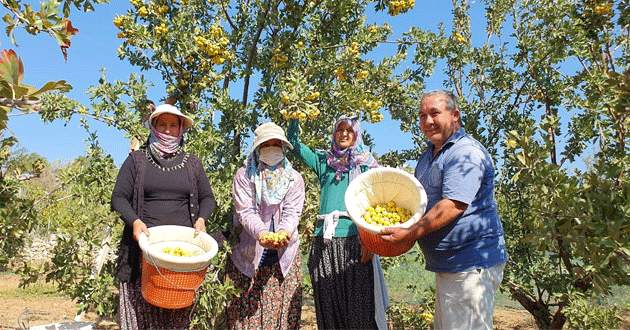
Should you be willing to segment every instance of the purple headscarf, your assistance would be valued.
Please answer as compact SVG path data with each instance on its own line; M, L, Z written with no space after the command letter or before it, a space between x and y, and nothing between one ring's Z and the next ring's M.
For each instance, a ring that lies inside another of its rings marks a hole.
M370 168L378 166L376 159L374 159L370 151L364 145L361 132L360 123L351 119L343 114L335 123L332 134L332 144L331 149L328 153L327 158L327 165L336 169L336 177L337 181L341 181L343 173L349 173L350 177L350 181L355 178L361 173L360 166L366 166ZM345 122L353 129L355 136L355 140L349 148L341 149L337 144L335 140L335 133L340 124Z

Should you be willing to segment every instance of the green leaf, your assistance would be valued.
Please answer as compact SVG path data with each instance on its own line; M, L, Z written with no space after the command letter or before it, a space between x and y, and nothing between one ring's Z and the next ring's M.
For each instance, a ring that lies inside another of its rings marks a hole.
M0 80L0 97L8 98L10 99L14 99L14 93L13 86L6 81L4 80Z
M3 19L4 22L11 26L12 25L14 25L14 21L11 15L7 13L7 14L4 15L2 19Z
M31 95L38 95L42 93L54 90L58 90L64 92L69 92L73 88L71 85L67 84L65 80L60 80L56 82L49 81L51 82L48 82L38 90L32 93Z
M14 99L19 99L24 97L28 98L29 94L30 91L34 90L34 87L27 85L16 85L18 86L13 86L14 94L13 100Z
M525 156L523 152L516 154L516 157L521 163L522 164L526 166L527 166L527 161Z
M1 106L0 107L0 131L5 129L7 128L6 124L8 120L8 113L11 109L7 107ZM4 147L4 142L3 144L3 149Z

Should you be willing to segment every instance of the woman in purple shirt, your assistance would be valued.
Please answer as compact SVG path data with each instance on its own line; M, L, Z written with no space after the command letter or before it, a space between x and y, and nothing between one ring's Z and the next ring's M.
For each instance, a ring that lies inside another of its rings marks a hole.
M256 129L252 151L242 167L238 170L233 181L233 195L235 210L234 227L240 230L239 243L235 246L226 268L226 277L232 280L243 293L235 297L227 304L227 328L232 329L298 329L300 323L302 295L302 273L299 249L298 225L301 214L305 196L303 179L286 158L286 150L293 147L286 138L283 129L273 123L264 123ZM268 237L270 233L282 234L282 238L274 239Z

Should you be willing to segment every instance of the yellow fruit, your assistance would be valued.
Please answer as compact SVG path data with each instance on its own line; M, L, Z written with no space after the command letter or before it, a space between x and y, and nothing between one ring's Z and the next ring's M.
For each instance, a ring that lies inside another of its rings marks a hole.
M164 248L161 252L168 254L172 256L181 257L190 257L198 255L198 251L191 251L183 249L180 247L166 247L168 248Z
M460 43L464 43L466 41L465 37L464 37L459 33L455 33L455 37L458 42Z
M282 232L282 234L277 233L273 232L271 232L262 237L262 240L272 240L277 243L281 240L289 238L288 237L288 233L286 232Z
M411 211L396 205L394 201L390 201L386 203L381 203L369 206L366 209L363 217L366 222L367 223L382 227L386 226L402 224L412 217Z
M113 21L114 25L118 28L120 28L124 22L125 18L125 16L117 16Z

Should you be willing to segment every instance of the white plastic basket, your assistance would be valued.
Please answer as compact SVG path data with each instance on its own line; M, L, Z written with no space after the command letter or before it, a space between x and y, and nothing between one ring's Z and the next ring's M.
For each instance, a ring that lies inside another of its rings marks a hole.
M426 192L418 180L411 174L401 169L386 167L379 167L365 172L350 182L344 197L347 212L358 228L364 243L371 251L382 256L394 256L399 255L409 250L413 244L402 247L389 244L382 240L378 235L384 227L368 224L363 218L367 206L394 201L400 207L410 210L413 214L411 218L402 224L386 226L390 227L397 227L408 228L420 220L426 210L427 202Z
M194 236L195 228L172 225L163 225L149 228L150 235L147 237L144 233L140 235L139 244L147 261L159 267L175 271L193 271L205 268L210 264L211 260L218 252L218 244L211 236L204 232L200 232L197 236ZM168 247L187 246L196 246L205 252L197 256L185 257L179 257L170 255L161 251L166 247Z

